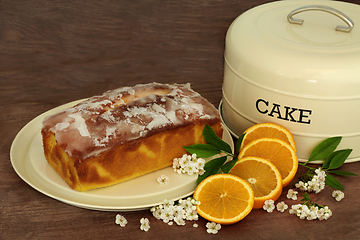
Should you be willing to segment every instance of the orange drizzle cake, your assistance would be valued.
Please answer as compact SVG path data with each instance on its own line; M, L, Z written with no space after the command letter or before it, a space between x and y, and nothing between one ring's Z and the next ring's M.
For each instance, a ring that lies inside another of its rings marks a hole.
M151 83L149 84L140 84L133 87L125 87L108 91L101 95L92 97L74 106L61 111L44 119L41 132L43 140L44 153L48 162L73 190L84 191L109 186L170 166L174 158L182 156L187 151L182 147L205 142L202 136L202 131L205 125L209 124L221 138L222 134L222 128L218 111L215 107L199 94L191 89L189 84L169 84Z

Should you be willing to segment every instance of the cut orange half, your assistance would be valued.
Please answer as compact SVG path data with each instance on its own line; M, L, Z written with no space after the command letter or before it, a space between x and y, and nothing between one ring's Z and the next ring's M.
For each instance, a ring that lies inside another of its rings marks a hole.
M208 177L201 182L197 187L193 195L194 199L200 201L200 205L197 206L197 210L198 214L209 221L210 221L226 225L238 222L250 213L254 204L254 193L250 184L246 181L234 175L226 174L216 174Z
M251 186L254 192L254 209L258 209L263 207L265 201L271 199L275 202L280 196L282 192L282 178L280 173L273 163L263 158L255 157L245 157L240 159L239 159L229 173L237 176L247 181Z
M253 141L248 144L240 151L239 158L240 159L244 157L251 156L264 158L272 162L276 167L279 171L282 177L282 183L284 187L289 184L295 176L298 166L298 159L294 150L289 144L279 139L271 138L261 138Z
M277 124L273 123L260 123L252 126L246 130L244 131L245 135L242 142L241 149L248 144L253 141L260 138L274 138L282 140L286 142L291 145L295 151L297 150L294 138L290 131L283 127Z

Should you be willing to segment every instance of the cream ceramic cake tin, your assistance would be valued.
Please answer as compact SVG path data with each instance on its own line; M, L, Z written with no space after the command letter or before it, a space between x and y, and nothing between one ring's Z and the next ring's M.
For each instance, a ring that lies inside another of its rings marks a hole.
M226 35L224 81L223 86L223 99L221 105L221 114L225 125L236 135L241 135L245 129L258 122L272 122L277 123L287 128L293 133L298 149L297 155L300 161L306 161L314 147L326 138L336 136L343 136L339 149L350 148L354 149L346 162L360 161L360 5L334 1L294 1L290 0L274 2L258 6L243 13L231 24Z

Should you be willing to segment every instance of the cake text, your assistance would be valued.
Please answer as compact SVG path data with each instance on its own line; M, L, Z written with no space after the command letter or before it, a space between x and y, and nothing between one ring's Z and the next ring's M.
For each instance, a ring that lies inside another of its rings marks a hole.
M270 103L269 101L262 99L258 99L256 102L256 108L259 113L264 114L265 114L271 117L275 117L282 120L300 123L306 124L310 124L311 120L309 118L312 113L312 110L306 109L302 109L293 107L285 106L281 106L280 104L274 103Z

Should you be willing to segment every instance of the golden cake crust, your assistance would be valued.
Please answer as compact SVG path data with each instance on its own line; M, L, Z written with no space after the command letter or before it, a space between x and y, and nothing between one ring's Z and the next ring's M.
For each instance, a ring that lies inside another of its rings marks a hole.
M49 131L42 131L44 142L45 155L48 162L73 190L84 191L109 186L132 179L163 168L171 166L174 158L181 156L186 153L184 146L205 142L201 134L206 123L198 121L198 123L179 128L158 133L146 138L134 140L125 144L120 145L96 157L91 157L85 160L81 160L75 157L69 157L61 147L57 143L54 134ZM210 124L221 138L222 128L219 121Z
M205 99L185 85L167 85L152 83L108 92L100 96L96 96L82 103L46 118L43 122L42 133L44 154L48 162L73 190L83 191L105 187L129 180L172 165L173 159L186 153L184 146L205 142L202 136L202 132L206 124L210 125L220 138L222 134L222 129L218 111Z

